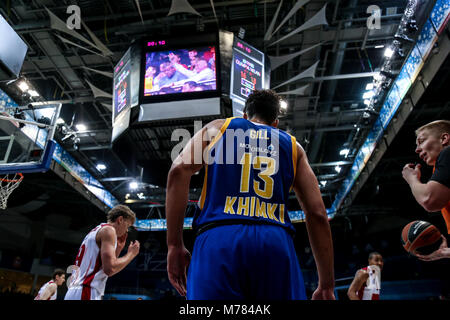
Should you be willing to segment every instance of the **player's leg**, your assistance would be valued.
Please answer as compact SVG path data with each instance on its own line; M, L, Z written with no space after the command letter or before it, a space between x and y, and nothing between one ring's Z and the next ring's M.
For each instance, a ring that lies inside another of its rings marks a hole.
M257 245L253 251L253 263L251 273L251 296L248 298L279 300L305 300L307 299L302 275L292 238L287 231L280 227L263 225L253 226L253 236Z
M245 276L243 268L241 266L245 258L246 251L242 243L248 239L243 239L242 229L243 225L231 225L217 227L206 231L199 235L195 242L191 261L188 269L187 290L187 299L192 300L221 300L242 299L244 298L242 285L245 281Z

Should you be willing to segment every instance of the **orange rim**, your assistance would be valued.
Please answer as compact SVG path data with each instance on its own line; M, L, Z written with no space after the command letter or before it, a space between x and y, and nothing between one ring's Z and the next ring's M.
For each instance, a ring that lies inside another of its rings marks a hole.
M21 173L17 173L18 176L19 174L19 179L0 179L3 182L17 182L22 180L23 178L23 174Z

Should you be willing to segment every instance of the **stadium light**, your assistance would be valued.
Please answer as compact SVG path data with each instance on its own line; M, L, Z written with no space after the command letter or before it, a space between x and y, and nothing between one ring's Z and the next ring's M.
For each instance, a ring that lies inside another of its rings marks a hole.
M385 53L384 51L384 56L388 58L391 58L393 56L394 52L395 51L390 48L386 48Z
M28 93L31 97L35 97L39 96L39 93L35 90L29 90L27 91Z
M77 124L76 127L78 131L86 131L87 129L86 125L82 124Z
M18 85L18 86L21 90L22 92L26 92L29 88L28 84L24 81L21 81Z
M107 168L105 164L101 163L97 164L96 168L101 171L106 169Z
M372 91L367 91L369 92L365 92L363 95L363 99L369 99L373 97L374 96L374 92Z
M350 150L347 148L343 148L345 149L341 149L339 154L342 156L347 156Z
M282 100L280 103L280 108L284 110L287 110L287 107L288 105L286 101Z
M130 183L129 186L130 189L134 190L138 188L138 183L134 181Z

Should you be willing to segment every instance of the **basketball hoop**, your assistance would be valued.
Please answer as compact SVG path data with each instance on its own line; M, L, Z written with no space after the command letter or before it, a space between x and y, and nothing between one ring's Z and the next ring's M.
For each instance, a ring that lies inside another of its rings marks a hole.
M15 173L14 176L8 174L0 178L0 208L2 209L6 209L7 207L7 202L8 198L13 191L17 188L23 179L24 177L22 173Z

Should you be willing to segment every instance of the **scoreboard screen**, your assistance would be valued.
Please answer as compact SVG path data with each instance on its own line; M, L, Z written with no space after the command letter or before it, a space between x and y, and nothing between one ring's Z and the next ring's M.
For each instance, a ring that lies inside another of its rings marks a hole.
M259 90L265 88L264 79L264 54L251 46L240 40L235 40L233 48L233 58L231 74L231 83L230 94L231 98L243 104L251 93L255 90Z
M113 90L114 94L113 107L113 122L122 111L131 106L131 91L130 80L131 76L130 49L126 53L116 66L114 70L114 77Z

